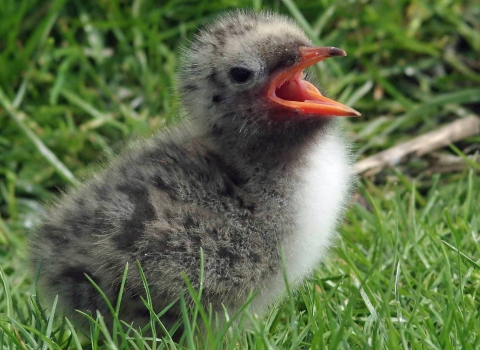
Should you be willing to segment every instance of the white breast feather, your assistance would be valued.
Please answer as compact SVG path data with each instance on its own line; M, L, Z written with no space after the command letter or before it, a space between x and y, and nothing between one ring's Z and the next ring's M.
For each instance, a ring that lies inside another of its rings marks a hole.
M302 175L303 185L299 188L295 200L295 207L297 211L297 230L283 242L283 246L286 264L285 269L289 284L294 285L299 283L318 265L335 235L335 228L343 211L345 202L348 197L351 175L351 170L348 150L341 138L334 134L322 134L322 138L310 152L307 168ZM262 314L268 306L284 292L285 288L283 271L266 283L264 288L255 299L252 304L252 311L257 313Z

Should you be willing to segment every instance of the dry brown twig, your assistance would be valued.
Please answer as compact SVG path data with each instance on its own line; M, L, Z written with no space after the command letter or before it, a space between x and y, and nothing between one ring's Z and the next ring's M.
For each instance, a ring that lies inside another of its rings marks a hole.
M450 154L433 152L427 156L429 161L431 165L426 172L428 175L433 174L440 173L444 173L459 172L464 170L468 168L468 162L464 158ZM480 161L480 154L477 153L466 157L472 161L479 163Z
M355 173L364 176L374 175L386 167L396 165L412 157L418 157L429 153L470 136L480 133L480 118L474 114L464 117L437 129L419 136L413 139L395 146L359 161L354 168Z

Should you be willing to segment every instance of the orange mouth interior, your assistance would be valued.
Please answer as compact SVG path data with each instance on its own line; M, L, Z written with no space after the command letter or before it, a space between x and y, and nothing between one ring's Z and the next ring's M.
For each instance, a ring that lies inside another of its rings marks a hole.
M289 108L297 110L304 114L323 116L361 116L359 112L351 108L324 96L320 92L314 85L303 79L303 69L329 57L346 55L344 51L333 47L320 48L300 47L301 59L299 63L292 67L276 75L271 82L267 94L268 98L279 105Z

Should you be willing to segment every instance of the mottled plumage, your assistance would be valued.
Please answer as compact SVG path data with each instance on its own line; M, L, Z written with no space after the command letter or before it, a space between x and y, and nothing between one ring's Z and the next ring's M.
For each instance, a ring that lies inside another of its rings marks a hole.
M311 47L312 43L291 20L271 13L256 14L238 11L224 16L200 32L185 51L180 74L180 94L187 116L179 125L133 147L101 173L59 199L32 240L31 249L34 265L41 263L40 290L52 296L59 294L60 303L71 316L74 309L108 312L102 299L83 274L89 275L103 290L111 300L115 302L126 262L131 265L124 298L122 318L140 325L148 320L148 314L139 297L144 295L144 288L135 265L138 259L145 272L155 308L160 310L179 297L179 290L186 290L182 272L198 287L200 271L200 247L204 254L204 271L203 302L220 311L222 303L232 310L242 305L251 290L259 293L252 306L256 312L261 312L280 295L284 288L281 268L280 247L285 249L287 275L292 282L299 282L317 265L331 240L349 191L350 173L348 151L332 118L274 104L264 96L272 77L301 61L300 47ZM162 319L168 325L178 318L179 306L175 306Z

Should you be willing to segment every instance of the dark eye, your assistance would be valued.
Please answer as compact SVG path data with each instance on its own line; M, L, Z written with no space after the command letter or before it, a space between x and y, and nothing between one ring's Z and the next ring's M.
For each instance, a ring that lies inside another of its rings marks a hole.
M231 68L230 73L231 78L237 83L244 83L251 77L252 73L250 70L244 68L238 67L233 67L235 68Z

